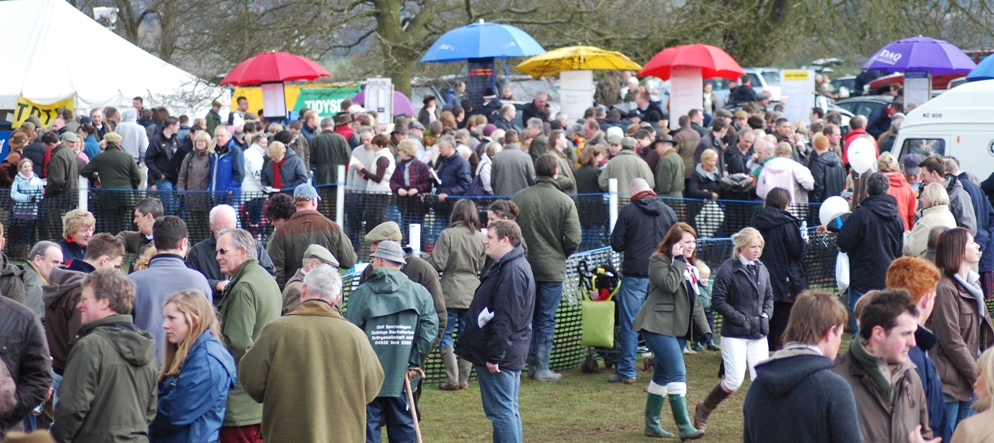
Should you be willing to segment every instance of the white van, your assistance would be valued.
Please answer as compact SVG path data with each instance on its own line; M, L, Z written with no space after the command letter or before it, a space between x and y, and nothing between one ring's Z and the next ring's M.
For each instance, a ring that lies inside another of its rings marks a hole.
M994 173L994 80L984 80L970 83L951 89L909 112L900 129L899 135L892 148L892 153L900 159L910 153L917 153L924 158L931 154L956 157L964 170L982 181Z

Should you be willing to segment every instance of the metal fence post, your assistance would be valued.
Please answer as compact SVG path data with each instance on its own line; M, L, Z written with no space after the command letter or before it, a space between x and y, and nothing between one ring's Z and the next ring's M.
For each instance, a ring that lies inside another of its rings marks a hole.
M336 215L336 221L339 226L344 226L344 205L346 169L344 165L337 165L337 173L338 181L336 185L336 194L337 194L335 211Z
M78 208L84 210L84 211L88 210L88 179L83 177L79 177L78 190Z
M609 181L609 232L613 232L614 227L618 217L619 208L618 207L619 203L618 194L618 182L616 178L611 178Z

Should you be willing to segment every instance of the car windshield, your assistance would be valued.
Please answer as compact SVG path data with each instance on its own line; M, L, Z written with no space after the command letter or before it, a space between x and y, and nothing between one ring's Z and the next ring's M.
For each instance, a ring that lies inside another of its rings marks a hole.
M761 74L767 85L772 86L780 86L780 73L775 71L765 71L761 73Z

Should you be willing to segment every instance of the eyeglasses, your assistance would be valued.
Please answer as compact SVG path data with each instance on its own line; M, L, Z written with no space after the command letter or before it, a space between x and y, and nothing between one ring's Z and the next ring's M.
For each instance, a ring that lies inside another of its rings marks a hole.
M217 249L216 252L218 255L222 255L222 256L226 255L229 251L235 250L238 248L220 248L222 249Z

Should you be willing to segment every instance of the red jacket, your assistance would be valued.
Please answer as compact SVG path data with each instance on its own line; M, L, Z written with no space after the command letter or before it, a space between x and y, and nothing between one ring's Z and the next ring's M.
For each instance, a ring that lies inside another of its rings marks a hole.
M909 231L914 225L918 202L914 191L907 182L903 173L899 172L889 172L884 174L890 179L890 187L887 193L892 196L897 200L898 214L904 225L904 230Z
M842 158L843 163L847 165L849 164L847 155L849 146L853 140L863 135L867 135L865 129L855 129L850 132L843 138L843 142L844 148ZM877 151L877 155L879 158L879 147L874 140L874 145Z

